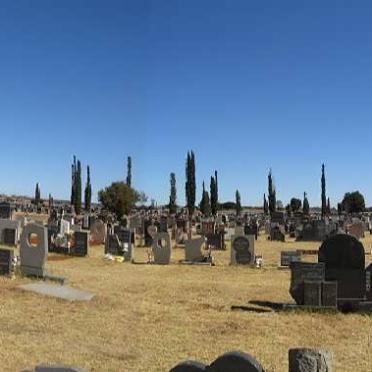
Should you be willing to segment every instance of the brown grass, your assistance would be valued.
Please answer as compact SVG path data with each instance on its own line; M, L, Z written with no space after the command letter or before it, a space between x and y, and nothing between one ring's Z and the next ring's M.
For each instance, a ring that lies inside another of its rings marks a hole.
M73 303L21 291L16 286L31 280L19 278L12 280L0 277L0 371L20 371L42 362L71 364L88 367L93 371L166 371L182 360L190 358L210 362L224 352L236 349L248 352L255 356L268 371L287 371L287 354L289 348L302 346L311 347L321 347L333 351L335 371L372 371L372 316L300 312L279 312L261 313L231 310L231 306L248 305L249 300L263 300L277 302L292 302L288 292L290 275L288 271L277 269L281 249L318 248L319 243L269 242L262 235L256 245L256 251L264 255L265 268L261 270L229 266L229 250L215 253L216 267L179 265L178 261L185 256L181 248L174 249L171 266L162 266L104 262L102 247L92 247L90 258L53 259L50 255L49 270L51 274L67 276L72 286L93 291L98 295L89 303ZM146 261L146 249L140 247L136 252L136 261ZM372 240L369 235L363 242L369 250Z

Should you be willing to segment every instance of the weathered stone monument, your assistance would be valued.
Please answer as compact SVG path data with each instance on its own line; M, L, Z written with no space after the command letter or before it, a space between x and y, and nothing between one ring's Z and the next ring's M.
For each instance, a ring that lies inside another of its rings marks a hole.
M189 240L186 240L185 245L185 261L190 262L202 262L204 258L203 251L202 253L202 248L205 243L205 239L206 238L202 237L201 238Z
M9 275L11 274L12 266L12 262L14 254L13 250L7 249L0 249L0 275Z
M168 264L170 263L171 255L171 244L170 237L168 233L156 233L153 239L152 248L153 255L155 264Z

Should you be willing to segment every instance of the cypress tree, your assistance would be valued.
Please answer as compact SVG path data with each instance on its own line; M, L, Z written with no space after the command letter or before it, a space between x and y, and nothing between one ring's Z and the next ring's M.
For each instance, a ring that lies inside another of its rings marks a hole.
M203 180L202 191L202 197L199 205L200 209L200 210L204 216L209 216L211 212L210 200L208 191L205 190L205 184Z
M214 177L212 176L211 175L210 186L210 196L211 212L213 216L216 216L217 212L217 203L216 186L216 182Z
M238 190L237 189L235 195L236 211L236 215L239 216L240 216L242 208L241 205L241 198L240 194Z
M303 207L303 214L305 215L309 215L310 210L309 203L308 201L306 192L304 192Z
M35 192L35 196L34 201L36 206L37 204L37 207L40 203L41 199L41 195L39 185L39 183L36 183Z
M87 166L87 180L85 190L85 209L86 211L90 211L91 207L91 200L92 192L90 174L90 168L91 167Z
M328 196L327 201L327 215L330 215L331 214L331 210L330 199Z
M217 170L215 170L215 196L216 206L216 210L218 210L219 206L218 202L219 200L219 194L218 181L218 177Z
M170 173L170 191L169 206L169 210L171 214L176 214L177 212L177 206L176 201L177 197L176 190L176 180L175 173Z
M71 166L71 205L75 205L75 200L76 190L75 192L76 184L76 172L77 168L76 161L76 157L74 154L73 159L73 163Z
M74 206L75 208L75 212L78 216L81 212L82 202L82 192L81 173L81 165L80 160L77 160L77 165L75 177L75 202Z
M325 173L325 167L323 163L322 166L321 185L321 215L323 219L326 216L327 210L326 188Z
M189 218L191 219L195 209L196 186L195 167L195 157L193 151L189 152L188 152L187 156L186 167L186 185L185 183L186 197L187 207L189 214Z
M274 184L273 185L272 173L271 169L270 169L268 177L268 201L270 214L276 211L276 192Z
M130 188L132 184L132 160L130 156L128 156L127 161L127 176L126 183Z

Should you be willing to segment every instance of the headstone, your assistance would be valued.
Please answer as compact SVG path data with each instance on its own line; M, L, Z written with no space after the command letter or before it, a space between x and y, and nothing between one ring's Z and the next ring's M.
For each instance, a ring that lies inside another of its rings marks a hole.
M17 239L16 235L17 233L16 229L9 228L5 228L3 231L3 240L4 244L11 245L16 245L17 243Z
M14 207L11 203L7 202L1 202L0 205L0 219L12 219L13 215Z
M154 258L154 263L157 264L168 264L170 263L171 253L171 244L170 237L168 233L156 233L153 239L152 250Z
M339 234L326 239L319 249L318 257L318 261L325 263L325 279L328 281L337 281L338 299L360 299L364 298L366 289L365 276L365 253L363 245L354 237L346 234Z
M218 233L206 235L207 241L207 245L212 247L217 250L221 250L225 249L224 237L224 233L222 232L218 232Z
M329 282L326 281L322 283L322 306L331 307L337 308L337 281Z
M295 262L290 263L291 274L290 293L292 297L298 305L304 305L304 281L324 281L325 275L325 267L324 263L315 263Z
M205 239L206 238L202 237L201 238L189 240L186 240L185 245L185 261L194 262L199 262L203 261L204 257L202 250L203 244L205 243Z
M365 224L361 221L358 222L355 222L346 226L346 230L348 233L349 234L353 236L359 240L365 237Z
M61 235L65 235L70 233L70 222L63 219L61 219L60 222L60 233Z
M90 241L91 245L97 245L104 244L106 236L106 225L100 220L96 220L91 224L90 231Z
M332 372L332 357L330 353L326 351L318 349L293 349L289 350L289 372Z
M74 245L72 249L72 253L74 256L78 256L83 257L87 255L88 255L89 241L89 233L84 231L75 231L74 236Z
M119 239L117 235L115 234L108 234L105 245L105 254L111 254L116 256L120 256L123 255L123 252L121 244Z
M273 241L279 241L284 242L285 240L285 231L279 226L275 226L270 228L270 240Z
M244 226L240 226L238 224L235 228L235 232L234 235L238 236L245 235L244 228Z
M292 261L293 262L301 262L302 258L302 253L298 251L281 251L281 266L284 267L289 267Z
M170 372L206 372L207 365L206 367L206 365L196 361L186 361L179 363L179 364L170 370Z
M322 295L321 291L322 287L322 281L304 280L304 306L320 307L322 304Z
M260 372L264 372L264 369L260 363L252 356L248 354L241 352L235 352L237 351L227 353L216 359L208 368L208 372Z
M372 301L372 262L366 269L365 271L366 275L366 298L368 301Z
M120 242L122 249L122 253L124 257L125 261L131 261L133 260L134 252L133 253L135 242L135 234L133 230L125 228L118 226L118 228L114 228L114 231L118 238Z
M0 275L10 275L12 268L12 262L14 254L13 250L4 249L0 249Z
M215 222L213 221L202 221L201 226L201 234L206 236L207 235L214 234L215 232Z
M47 228L37 224L28 224L23 230L21 238L20 249L21 271L24 275L29 276L27 275L44 277L46 273L45 266L46 266L48 250L47 244L48 244Z
M242 235L238 236L234 235L231 242L231 264L233 265L237 264L248 265L253 265L255 260L254 245L254 235Z

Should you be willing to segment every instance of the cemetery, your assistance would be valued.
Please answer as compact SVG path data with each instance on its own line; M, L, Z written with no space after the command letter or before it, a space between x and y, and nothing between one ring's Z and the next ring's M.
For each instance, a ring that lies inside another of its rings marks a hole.
M24 1L2 0L0 15L1 53L0 85L2 153L0 191L0 372L372 372L372 178L369 169L372 111L370 101L372 69L372 3L345 2L231 1L170 1L124 0Z

